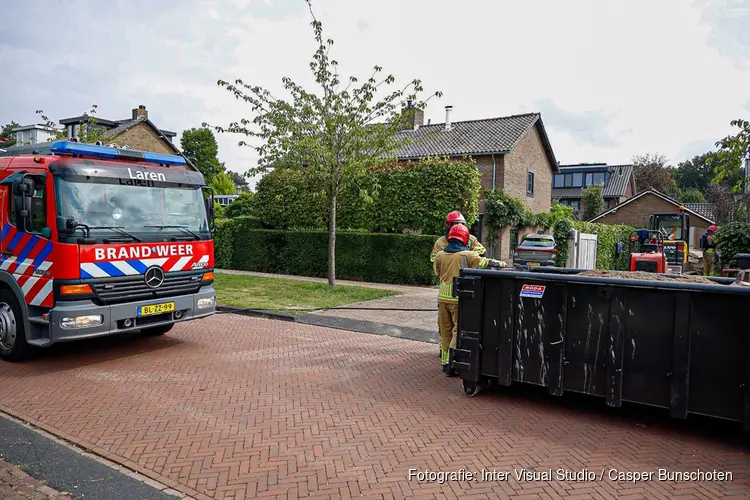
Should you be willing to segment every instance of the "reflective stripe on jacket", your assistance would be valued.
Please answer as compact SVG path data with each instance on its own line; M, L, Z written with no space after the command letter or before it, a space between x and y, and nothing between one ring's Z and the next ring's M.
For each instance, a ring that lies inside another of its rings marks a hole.
M440 279L438 301L452 303L457 303L459 299L452 296L453 278L459 276L462 265L466 268L487 268L490 260L480 256L475 252L471 250L465 250L457 252L451 253L444 251L439 251L433 265L435 273Z
M437 254L447 246L449 242L446 236L441 236L434 244L430 258L431 262L435 262ZM475 252L481 256L485 254L487 250L483 246L474 235L470 235L469 239L468 246L470 250Z

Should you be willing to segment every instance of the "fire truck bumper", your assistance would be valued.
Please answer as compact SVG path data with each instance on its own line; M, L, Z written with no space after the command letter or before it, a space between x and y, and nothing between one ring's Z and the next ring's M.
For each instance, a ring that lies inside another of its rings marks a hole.
M129 331L163 326L179 322L210 316L216 312L216 296L214 287L210 285L201 288L198 293L160 299L102 306L97 305L90 301L81 301L57 302L55 306L49 313L48 345L60 342L105 336Z

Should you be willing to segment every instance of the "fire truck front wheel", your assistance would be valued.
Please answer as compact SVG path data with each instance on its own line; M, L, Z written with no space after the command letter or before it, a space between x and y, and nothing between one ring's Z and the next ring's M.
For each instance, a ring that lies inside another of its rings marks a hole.
M153 327L143 329L142 332L149 336L157 336L165 334L169 332L174 326L174 324L168 324L166 325L161 325Z
M30 347L27 343L24 328L23 317L17 299L11 290L5 289L0 289L0 358L6 361L13 362L21 361L27 358L30 353Z

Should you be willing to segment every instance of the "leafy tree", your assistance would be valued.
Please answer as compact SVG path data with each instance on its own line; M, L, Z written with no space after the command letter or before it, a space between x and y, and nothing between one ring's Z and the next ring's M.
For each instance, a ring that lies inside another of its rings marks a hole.
M183 131L181 139L181 148L185 157L189 159L204 176L206 180L206 182L210 184L213 178L224 171L222 165L218 159L218 145L213 133L209 128L193 128Z
M605 204L603 196L603 187L600 185L588 185L583 191L582 202L583 200L584 208L583 219L588 221L603 211Z
M634 175L637 192L641 192L652 188L665 194L672 195L677 194L677 184L671 175L667 165L667 159L664 155L656 154L645 154L643 155L635 155L632 160L634 167Z
M718 150L716 158L712 161L716 174L712 182L718 184L731 178L735 180L731 187L732 192L738 194L744 191L746 181L742 170L750 165L750 121L741 119L731 121L730 125L739 129L734 135L730 134L716 143ZM750 197L744 196L747 205L746 212L750 215Z
M261 173L275 168L297 170L303 174L310 190L326 200L328 211L328 284L335 288L336 209L340 193L359 188L358 181L366 175L367 168L395 158L395 153L403 143L403 137L398 136L398 129L413 111L410 106L403 111L404 100L424 109L426 101L418 101L417 96L423 89L420 79L416 80L376 101L376 94L384 88L393 84L396 79L391 75L378 80L383 67L375 66L372 74L361 86L354 76L343 82L338 73L338 63L328 55L334 40L324 40L322 23L315 18L310 0L307 1L312 18L314 37L318 47L310 64L318 87L317 91L307 90L287 77L282 78L283 86L291 95L291 101L277 98L264 88L247 84L238 79L232 84L219 79L218 85L224 87L238 99L250 103L252 112L258 113L252 120L244 118L225 127L213 127L219 132L237 133L263 140L263 145L255 148L259 154L259 163L252 173ZM371 200L374 193L360 188L359 193L363 199ZM239 146L247 146L246 141L240 141Z
M105 135L109 129L105 127L97 125L98 121L95 117L98 107L95 103L88 113L84 113L78 123L79 128L76 132L76 137L78 141L82 143L93 144L99 141L106 142ZM45 114L43 110L37 110L36 112L44 121L46 126L51 128L56 131L53 136L53 140L67 139L66 131L57 129L57 124L49 119Z
M233 180L231 176L225 172L220 172L212 177L208 185L214 190L215 194L222 195L229 195L236 194L236 189Z
M678 198L680 202L685 203L705 203L705 197L702 191L697 188L691 187L680 191Z
M248 183L246 177L242 174L229 170L226 174L230 175L235 185L241 188L246 188Z
M682 190L687 190L693 188L703 192L710 186L711 182L715 175L712 163L716 156L716 152L709 152L694 157L678 164L677 168L671 170L674 179L678 187Z
M16 140L13 133L12 130L20 126L21 125L11 120L11 122L3 126L0 132L0 137L8 139L0 144L0 146L4 149L15 145L17 141Z
M715 214L714 219L719 224L723 224L735 220L742 220L743 214L746 214L746 205L750 198L750 194L740 193L733 192L733 188L729 185L723 184L713 184L707 189L706 196L706 201L714 205Z
M224 218L234 218L242 216L254 216L254 204L256 195L253 193L243 192L228 205L224 211Z

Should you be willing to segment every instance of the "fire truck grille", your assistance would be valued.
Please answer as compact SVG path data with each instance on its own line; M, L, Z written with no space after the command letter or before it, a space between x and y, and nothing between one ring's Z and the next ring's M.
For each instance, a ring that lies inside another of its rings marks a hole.
M171 276L167 274L162 285L155 289L149 288L146 284L142 275L132 277L111 279L104 281L91 283L93 289L98 300L104 304L112 304L152 299L163 297L196 293L201 286L202 274L195 274Z

